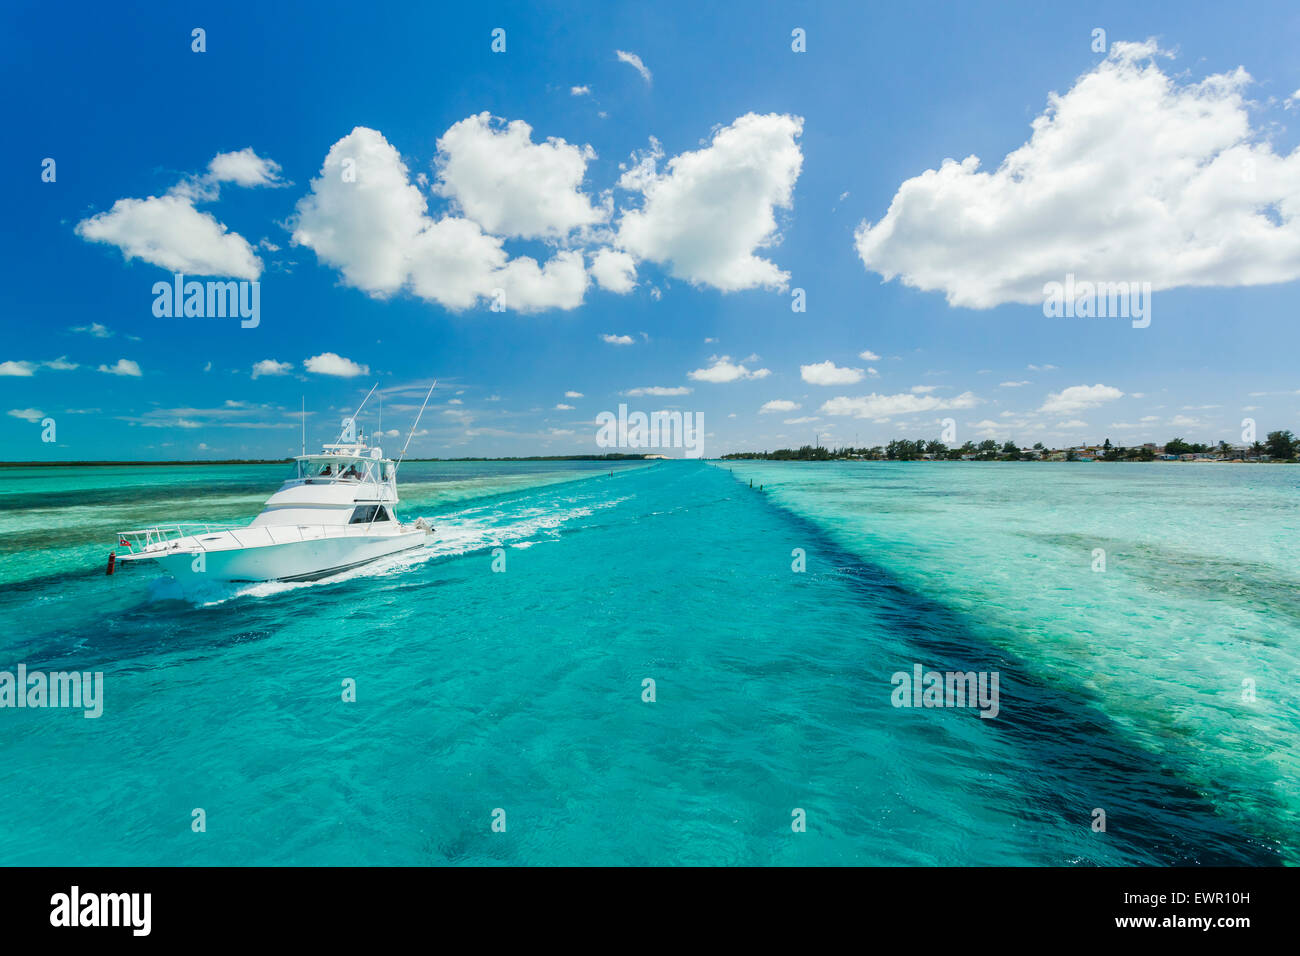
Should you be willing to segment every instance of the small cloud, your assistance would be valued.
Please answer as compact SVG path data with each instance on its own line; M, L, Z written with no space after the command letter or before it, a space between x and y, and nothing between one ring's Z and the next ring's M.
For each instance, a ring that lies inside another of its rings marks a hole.
M1057 366L1050 364L1046 364L1041 366L1032 364L1028 364L1027 369L1033 371L1045 371L1056 370Z
M570 92L571 95L576 97L581 96L585 96L590 94L590 87L586 85L576 85L571 87Z
M801 407L799 403L788 400L773 400L765 403L760 408L759 413L762 414L784 412L792 411Z
M280 167L275 161L258 156L251 147L239 151L217 154L209 163L208 179L214 183L230 182L242 187L276 186L282 184L279 179Z
M584 394L580 392L572 390L569 390L564 393L565 398L578 399L583 398Z
M34 374L36 367L36 363L25 361L14 361L10 361L0 362L0 376L30 377Z
M140 377L142 373L138 364L134 361L123 358L117 361L114 365L110 367L102 364L98 367L98 371L119 376Z
M44 418L44 413L39 410L32 408L24 409L11 409L6 413L10 416L33 423L38 423Z
M728 356L721 356L709 367L695 370L688 373L688 377L694 380L715 383L727 383L739 380L764 378L771 374L770 369L762 368L752 371L742 364L733 364Z
M554 408L554 410L561 411L567 411L574 410L575 407L571 405L562 403L558 403Z
M279 361L272 359L265 359L255 363L252 369L252 378L256 379L263 376L274 376L287 374L293 367L292 363Z
M100 323L95 322L85 326L76 326L69 329L70 332L87 334L97 338L107 338L112 336L113 332Z
M881 356L868 349L859 353L859 358L865 361L878 361Z
M998 387L1006 388L1023 387L1032 383L1026 380L1021 381L1007 381L1000 383Z
M1124 393L1119 389L1101 384L1091 386L1083 385L1069 387L1059 392L1049 394L1039 411L1051 414L1067 414L1095 407L1107 402L1122 398Z
M660 397L681 396L691 393L692 389L684 386L672 387L651 386L635 388L628 390L624 394L630 397L638 397L649 396Z
M626 294L637 286L636 260L628 253L610 248L602 248L593 253L589 273L602 288L617 294Z
M865 372L861 369L835 366L830 360L816 364L800 366L802 381L821 386L831 386L855 384L863 379Z
M355 362L332 352L325 352L319 355L308 358L303 363L306 370L313 373L348 378L369 374L369 367Z
M621 346L634 344L635 340L631 336L625 335L616 335L607 333L601 335L601 339L608 344Z
M636 54L620 50L616 50L616 55L619 60L632 66L642 77L648 84L652 83L652 76L650 70L645 66L640 57Z

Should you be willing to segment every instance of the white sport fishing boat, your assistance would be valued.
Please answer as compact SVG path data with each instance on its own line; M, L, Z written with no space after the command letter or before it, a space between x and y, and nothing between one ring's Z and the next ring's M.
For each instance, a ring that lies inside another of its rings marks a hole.
M179 580L236 582L305 581L326 577L388 556L425 547L433 529L423 517L410 524L400 523L393 509L399 502L396 486L397 471L406 451L394 462L356 433L356 416L345 420L338 442L324 445L321 454L297 456L287 479L250 524L240 527L199 524L174 524L118 533L118 543L127 553L110 553L108 574L118 565L149 562Z

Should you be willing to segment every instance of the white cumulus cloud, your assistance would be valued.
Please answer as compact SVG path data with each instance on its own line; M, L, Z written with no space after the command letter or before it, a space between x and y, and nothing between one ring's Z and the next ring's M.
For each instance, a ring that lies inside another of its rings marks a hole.
M634 258L628 253L608 248L601 248L593 255L590 270L591 275L602 288L618 294L625 294L636 286L636 266Z
M109 366L102 364L98 367L98 371L119 376L140 377L142 372L138 364L132 360L121 358L113 366Z
M657 151L645 156L619 179L620 188L642 194L642 207L624 212L619 222L617 245L637 258L665 264L672 276L727 292L760 287L785 289L790 276L771 261L755 254L758 249L776 244L779 240L775 209L791 207L794 186L802 165L802 153L796 140L803 130L801 116L749 113L717 131L708 146L672 157L662 174L656 168Z
M862 222L855 235L857 252L868 269L924 291L943 291L950 305L985 309L1006 302L1042 303L1044 284L1074 272L1082 281L1149 281L1156 290L1182 286L1237 286L1285 282L1300 278L1300 148L1281 156L1251 124L1244 92L1252 80L1242 67L1195 82L1162 71L1156 60L1163 52L1150 42L1113 44L1109 56L1062 94L1050 93L1047 109L1033 121L1031 137L990 172L981 171L978 157L951 160L902 183L880 222Z
M1101 384L1091 385L1079 385L1066 388L1059 392L1049 394L1040 409L1042 413L1068 415L1082 410L1096 407L1104 403L1121 398L1124 393L1117 388Z
M311 248L322 262L339 270L346 283L377 297L388 297L405 289L454 311L470 308L483 299L495 302L500 289L507 309L527 312L551 308L570 309L580 305L589 282L580 251L562 250L542 266L529 256L509 260L501 238L486 234L477 223L455 215L433 220L421 190L410 181L408 169L395 148L376 130L359 126L332 146L308 194L297 203L293 229L293 243Z
M532 143L532 129L525 121L515 120L503 125L484 112L454 123L437 142L436 165L439 177L434 192L453 201L453 206L495 236L561 239L574 230L603 221L609 213L593 205L581 189L588 161L596 157L590 146L578 147L554 136L543 143Z
M346 378L369 374L369 367L355 362L332 352L325 352L306 359L303 364L305 369L312 373Z
M821 386L832 386L854 384L862 380L865 374L862 369L835 366L833 362L828 360L820 363L800 366L802 381Z
M256 379L263 376L271 376L287 374L293 367L292 363L279 361L272 359L265 359L255 363L252 369L252 378Z
M117 246L127 261L137 258L171 271L204 276L219 276L255 280L260 276L263 264L244 237L231 231L211 214L197 210L191 198L179 193L143 199L126 198L117 200L109 210L80 221L74 232L84 240Z
M218 200L222 182L248 187L281 185L279 164L257 155L251 147L236 152L218 153L210 162L206 175L185 177L164 195L142 199L126 198L117 200L109 210L80 221L73 231L84 240L117 246L127 261L138 258L173 272L256 280L264 267L248 241L217 220L211 213L198 211L196 204Z
M694 380L715 383L728 383L740 380L764 378L771 374L769 369L761 368L754 370L748 369L745 365L732 362L729 356L722 356L713 360L713 364L705 368L693 370L688 373L688 377Z
M249 147L242 150L218 154L209 162L208 177L212 182L231 182L241 187L280 186L280 165L269 158L260 157Z

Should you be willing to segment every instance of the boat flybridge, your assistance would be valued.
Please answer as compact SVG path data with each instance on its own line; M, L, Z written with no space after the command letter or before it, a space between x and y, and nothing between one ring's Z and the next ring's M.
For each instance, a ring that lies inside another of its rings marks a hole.
M296 456L281 488L268 499L261 513L247 526L236 527L199 524L174 524L118 533L118 545L128 550L123 554L110 553L108 573L113 573L114 565L149 561L179 580L256 582L315 580L392 555L425 547L433 529L423 517L410 524L400 523L394 510L399 501L396 486L397 471L406 449L395 463L356 430L356 415L343 421L343 430L336 443L326 444L318 454Z

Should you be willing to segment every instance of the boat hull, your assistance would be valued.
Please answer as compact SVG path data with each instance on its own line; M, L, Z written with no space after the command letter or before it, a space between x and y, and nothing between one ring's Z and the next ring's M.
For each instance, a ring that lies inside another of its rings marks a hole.
M210 550L180 548L156 554L146 552L119 556L118 564L145 562L153 564L180 581L260 582L273 581L310 581L334 575L388 556L424 547L428 534L420 529L393 534L318 538L251 547Z

